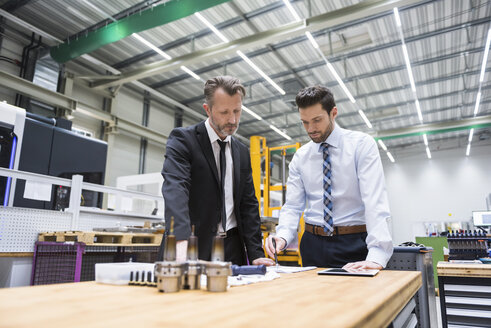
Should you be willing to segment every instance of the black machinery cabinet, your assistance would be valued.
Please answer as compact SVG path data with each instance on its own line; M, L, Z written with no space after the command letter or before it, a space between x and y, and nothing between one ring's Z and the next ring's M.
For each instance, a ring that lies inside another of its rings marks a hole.
M443 327L491 327L491 265L485 264L439 262L437 268L439 285L442 322Z

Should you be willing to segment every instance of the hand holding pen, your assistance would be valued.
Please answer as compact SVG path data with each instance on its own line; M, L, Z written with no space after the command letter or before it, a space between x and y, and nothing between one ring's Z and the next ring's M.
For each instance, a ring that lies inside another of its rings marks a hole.
M276 242L274 238L273 237L272 241L274 249L274 258L276 267L278 267L278 260L277 255Z
M277 258L277 253L285 248L286 244L286 242L283 238L270 235L266 241L265 247L268 254L271 258L275 258L275 261Z

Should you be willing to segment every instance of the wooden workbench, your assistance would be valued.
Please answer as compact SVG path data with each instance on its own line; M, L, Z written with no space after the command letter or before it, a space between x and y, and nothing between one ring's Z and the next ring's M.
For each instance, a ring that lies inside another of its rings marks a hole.
M491 264L438 262L437 269L439 284L441 313L442 317L442 326L445 328L449 325L476 326L489 327L491 320Z
M92 282L14 288L0 290L0 327L66 326L71 327L165 327L191 326L198 327L253 327L387 327L421 287L421 273L412 271L383 271L374 277L317 276L318 269L294 274L282 274L281 278L268 282L230 288L225 293L213 293L205 291L182 291L171 294L159 293L156 288L147 287L103 285Z
M437 273L439 277L443 276L462 277L488 278L491 278L491 265L487 264L469 263L460 263L442 262L438 262L437 267Z

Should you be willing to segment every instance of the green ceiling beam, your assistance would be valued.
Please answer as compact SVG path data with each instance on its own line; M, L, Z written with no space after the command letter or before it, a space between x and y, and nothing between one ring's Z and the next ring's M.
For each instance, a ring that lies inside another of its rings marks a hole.
M418 125L400 129L379 131L372 136L377 140L387 140L391 139L418 136L425 134L437 134L453 132L463 130L478 129L491 127L491 115L486 116L476 117L454 121L450 121L439 123Z
M230 1L230 0L173 0L143 11L134 14L107 25L78 38L51 48L50 53L52 58L59 63L63 63L95 50L107 44L118 41L130 35L175 21L211 7Z

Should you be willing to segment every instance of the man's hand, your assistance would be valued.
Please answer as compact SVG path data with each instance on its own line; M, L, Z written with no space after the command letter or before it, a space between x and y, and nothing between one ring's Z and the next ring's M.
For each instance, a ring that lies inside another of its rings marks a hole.
M186 240L176 241L176 261L179 262L186 262L187 252L188 241Z
M266 258L258 258L252 261L252 265L262 265L271 266L275 264L275 263L272 259Z
M272 242L273 237L276 243L276 253L278 253L284 249L286 245L286 241L282 238L269 235L266 241L265 246L267 252L270 257L274 258L275 249Z
M383 268L380 264L370 261L360 261L356 262L352 262L347 264L342 268L349 272L357 272L366 270L371 269L376 269L380 270Z

